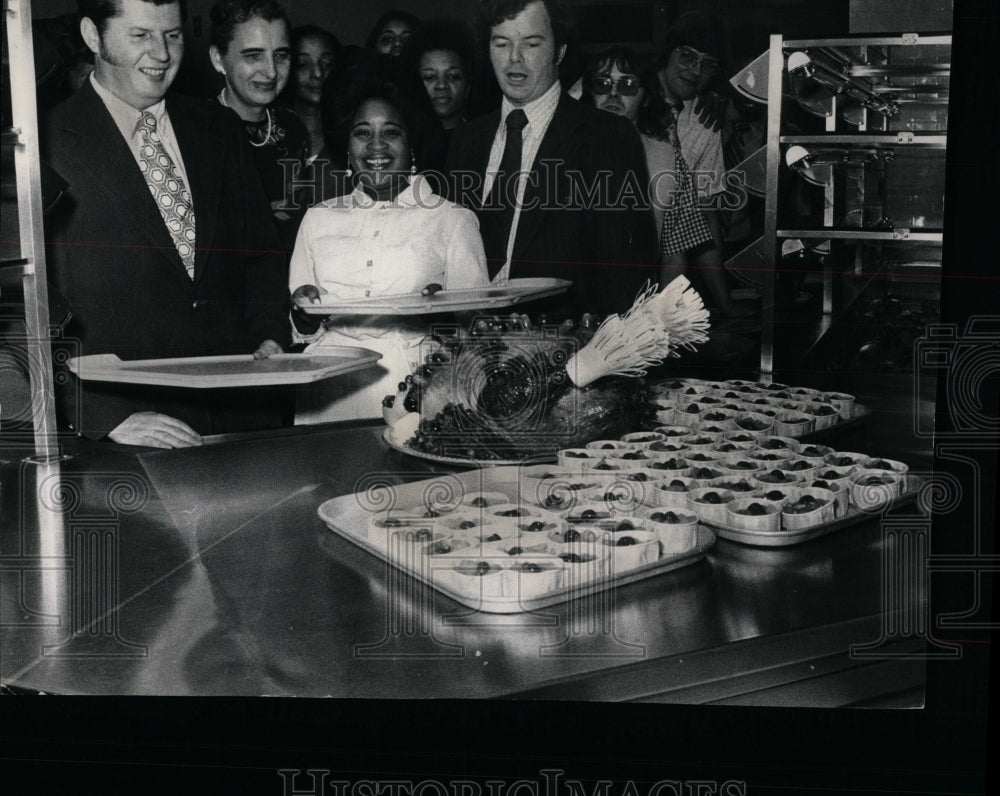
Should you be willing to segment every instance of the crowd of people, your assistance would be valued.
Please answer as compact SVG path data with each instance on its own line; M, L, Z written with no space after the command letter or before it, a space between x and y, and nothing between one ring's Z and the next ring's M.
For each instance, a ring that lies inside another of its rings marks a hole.
M184 54L181 0L79 0L80 31L94 69L44 121L43 159L70 187L46 219L53 287L74 314L67 334L80 341L82 353L114 353L126 360L245 353L263 357L297 346L361 345L383 353L382 365L299 397L296 422L378 416L381 398L410 368L422 331L413 325L379 317L329 317L320 325L304 306L426 289L475 287L522 277L560 277L574 283L567 293L532 307L551 321L625 311L647 279L663 281L694 265L717 315L736 316L745 311L731 300L723 266L723 113L703 99L726 68L721 22L709 14L693 13L677 20L654 58L621 46L597 52L584 62L567 7L559 0L480 0L477 26L455 19L422 20L399 10L381 15L363 45L344 44L331 27L295 26L279 0L217 0L211 11L210 59L220 83L209 99L170 91ZM258 390L252 403L223 391L144 390L86 384L65 393L64 416L82 435L121 443L172 447L197 444L203 435L289 423L292 411L278 395Z

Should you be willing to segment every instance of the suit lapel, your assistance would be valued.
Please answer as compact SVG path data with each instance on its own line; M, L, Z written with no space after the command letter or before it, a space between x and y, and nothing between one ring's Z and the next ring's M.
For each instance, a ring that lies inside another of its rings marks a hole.
M227 154L225 141L206 120L198 120L188 107L168 96L167 108L181 155L183 159L194 206L196 231L195 283L201 280L211 251L217 225L219 205L222 193L223 172Z
M79 167L90 175L94 189L102 194L129 229L138 230L148 242L151 249L161 256L155 259L188 281L187 273L131 151L105 105L87 80L77 94L78 106L71 122L65 126L66 131L78 137L80 151L85 157L76 157Z
M544 206L550 206L559 199L555 163L559 164L558 171L565 170L566 164L573 163L580 139L577 131L582 122L572 99L562 93L552 119L541 142L532 166L532 173L537 176L533 183L529 183L525 190L524 205L529 208L520 215L512 256L513 260L521 259L537 232L545 216ZM540 166L545 160L553 164L544 169Z

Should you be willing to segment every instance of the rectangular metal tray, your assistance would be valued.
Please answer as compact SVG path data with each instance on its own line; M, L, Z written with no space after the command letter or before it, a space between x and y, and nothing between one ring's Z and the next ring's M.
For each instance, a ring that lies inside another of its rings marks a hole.
M700 562L715 542L715 534L702 524L697 527L696 547L680 555L666 557L615 576L609 576L555 591L535 599L485 597L478 591L459 592L432 580L422 571L386 555L384 551L370 543L366 536L368 518L373 513L391 508L404 510L408 507L424 507L427 495L457 495L480 491L499 491L516 495L519 467L503 466L442 475L429 479L393 486L374 487L375 491L346 495L323 502L316 511L330 530L384 561L426 584L466 607L483 612L508 614L533 611L653 577Z
M706 526L710 527L718 537L743 544L760 547L786 547L804 543L879 516L884 513L914 501L926 483L920 476L904 475L905 491L877 511L865 511L850 505L845 515L830 522L810 528L794 530L764 531L752 531L733 528L715 523L702 521Z
M552 278L524 278L511 280L507 284L456 290L442 290L430 296L425 296L419 293L410 293L340 301L302 306L304 313L315 315L362 315L379 314L402 315L421 315L484 309L493 310L506 308L522 302L530 301L563 293L572 285L571 281Z
M211 389L215 388L272 386L309 383L363 369L375 364L382 355L364 347L325 348L322 354L276 354L264 359L254 359L252 354L124 361L114 354L90 355L69 359L69 369L82 380L104 381L159 386Z

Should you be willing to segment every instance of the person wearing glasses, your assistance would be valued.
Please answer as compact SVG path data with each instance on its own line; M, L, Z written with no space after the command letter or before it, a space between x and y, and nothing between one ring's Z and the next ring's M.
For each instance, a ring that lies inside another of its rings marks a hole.
M725 170L721 136L717 126L700 119L695 100L721 71L724 49L721 20L708 12L692 12L681 16L668 31L657 66L657 90L653 106L655 135L675 147L676 198L665 211L660 237L661 281L666 282L693 266L693 276L703 279L713 299L717 315L732 318L749 314L751 310L731 300L723 266L723 234L718 199L725 189L723 177Z
M662 102L657 102L658 92L655 73L650 64L631 48L623 46L613 46L592 56L585 66L582 84L582 100L601 110L624 117L634 125L639 133L646 158L652 211L656 230L662 230L665 209L672 200L674 181L674 153L670 143L657 137L656 130L662 108Z

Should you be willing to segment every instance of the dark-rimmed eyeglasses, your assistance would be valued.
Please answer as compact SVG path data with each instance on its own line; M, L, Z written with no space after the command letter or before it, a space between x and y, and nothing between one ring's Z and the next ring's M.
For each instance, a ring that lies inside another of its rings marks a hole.
M707 56L703 56L693 49L686 47L679 47L676 51L678 62L681 67L694 71L700 67L701 73L707 76L713 75L719 71L721 67L720 63L717 59Z
M620 96L632 97L637 96L641 88L641 84L639 79L635 77L623 77L617 80L613 80L609 77L596 77L591 80L590 85L592 94L597 95L605 95L610 93L614 88Z

